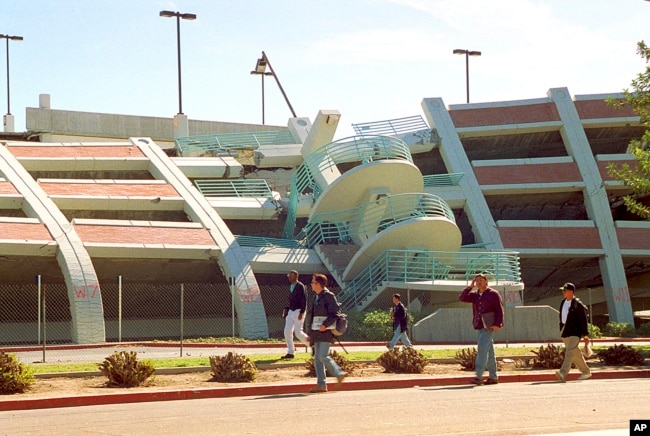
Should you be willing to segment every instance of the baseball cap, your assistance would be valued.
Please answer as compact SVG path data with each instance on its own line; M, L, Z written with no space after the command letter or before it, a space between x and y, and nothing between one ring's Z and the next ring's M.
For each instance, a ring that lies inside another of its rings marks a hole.
M567 282L561 287L560 288L561 291L570 290L575 292L575 286L573 283Z

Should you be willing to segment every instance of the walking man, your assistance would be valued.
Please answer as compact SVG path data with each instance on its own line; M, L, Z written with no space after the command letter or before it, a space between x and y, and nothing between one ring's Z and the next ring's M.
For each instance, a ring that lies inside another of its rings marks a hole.
M308 318L310 331L309 337L314 349L314 365L317 378L317 386L310 389L309 393L323 393L328 391L326 380L326 369L329 374L336 377L339 385L341 384L347 375L337 364L329 354L330 347L333 337L331 330L335 325L339 309L339 305L334 294L327 289L328 280L326 275L320 274L314 274L311 283L311 287L315 295L313 300Z
M393 321L393 329L394 333L392 338L386 347L390 350L393 349L400 339L404 347L411 348L412 346L407 334L407 327L408 317L406 309L401 301L401 296L398 292L392 295L393 307L391 307L390 315Z
M493 335L503 326L504 314L504 307L500 294L495 290L489 287L487 277L482 273L476 275L471 284L462 291L459 297L460 302L472 303L473 311L473 328L478 331L478 344L475 365L476 377L470 381L473 385L498 384L497 363L494 348ZM489 376L487 380L483 380L483 373L487 369ZM476 286L477 290L473 290Z
M591 378L591 372L579 348L580 338L584 339L585 347L589 344L588 330L587 311L586 307L578 298L574 296L575 286L573 283L567 282L560 288L564 298L561 303L559 310L561 337L565 347L565 356L560 370L556 372L556 376L559 381L564 383L573 363L581 373L579 380L585 380Z
M308 337L303 330L304 316L306 308L306 294L304 284L299 281L299 273L293 269L287 276L290 282L288 301L288 306L285 308L286 312L284 334L287 347L287 354L281 357L284 359L293 359L295 351L294 342L294 335L307 346L308 341Z

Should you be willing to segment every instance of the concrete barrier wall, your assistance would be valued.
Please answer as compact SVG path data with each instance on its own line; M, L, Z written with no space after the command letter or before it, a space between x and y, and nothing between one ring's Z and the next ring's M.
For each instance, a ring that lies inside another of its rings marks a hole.
M504 327L495 334L495 341L502 342L535 342L556 341L560 339L558 311L550 306L521 306L506 308ZM471 306L467 304L467 308L441 308L414 325L411 330L411 339L420 342L469 343L476 342L477 334L472 325L472 311Z

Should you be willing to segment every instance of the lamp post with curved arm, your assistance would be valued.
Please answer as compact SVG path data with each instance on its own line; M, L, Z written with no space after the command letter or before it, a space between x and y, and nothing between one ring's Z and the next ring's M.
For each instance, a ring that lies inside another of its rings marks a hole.
M271 72L266 72L266 68L268 64L265 56L263 56L257 60L256 65L254 70L249 73L252 75L261 75L262 95L262 124L265 125L265 89L264 76L270 76L274 74Z

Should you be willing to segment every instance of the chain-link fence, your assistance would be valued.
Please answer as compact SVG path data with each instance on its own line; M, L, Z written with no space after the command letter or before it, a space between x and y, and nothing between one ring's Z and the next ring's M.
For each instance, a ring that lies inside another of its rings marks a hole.
M194 338L239 336L237 313L233 304L231 289L227 283L114 283L100 283L107 342L124 342L162 340L180 340ZM0 284L0 345L28 345L72 343L72 320L67 288L64 283ZM260 290L265 309L270 337L283 338L284 321L280 315L287 302L289 285L282 285L260 285Z

